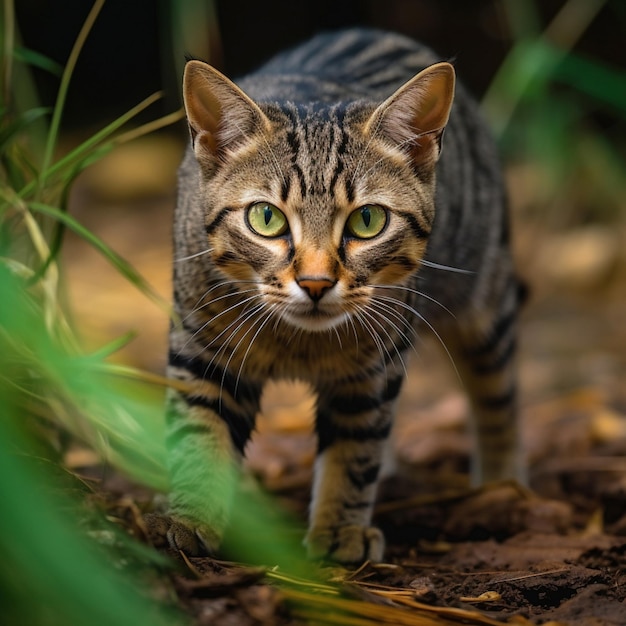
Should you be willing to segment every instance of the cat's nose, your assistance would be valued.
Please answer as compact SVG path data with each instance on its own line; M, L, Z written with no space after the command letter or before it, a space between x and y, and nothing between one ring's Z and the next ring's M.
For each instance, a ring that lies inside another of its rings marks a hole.
M328 291L335 285L336 281L334 281L324 277L304 277L296 279L296 281L300 288L303 289L314 302L319 301L324 295Z

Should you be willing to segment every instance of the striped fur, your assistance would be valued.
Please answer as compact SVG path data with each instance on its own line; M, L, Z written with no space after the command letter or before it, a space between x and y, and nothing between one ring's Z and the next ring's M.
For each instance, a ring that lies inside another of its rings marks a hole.
M239 463L252 430L263 386L270 378L307 380L318 394L316 426L319 444L307 543L310 555L349 562L383 558L384 539L370 521L384 445L392 426L394 406L405 376L404 360L419 335L435 334L448 350L463 377L473 404L477 449L472 478L477 483L521 474L516 448L514 360L519 292L509 252L506 204L496 151L473 103L459 86L448 121L453 80L452 67L442 64L412 78L439 60L428 50L401 36L356 29L322 36L280 56L235 85L211 68L193 60L186 69L185 100L193 143L180 169L179 199L175 219L174 297L180 322L171 329L169 376L192 383L193 393L171 392L168 420L168 443L172 486L169 543L190 552L217 549L227 521ZM255 202L270 202L286 216L289 230L271 238L255 233L245 215ZM346 229L350 214L364 205L378 205L387 210L384 230L372 239L359 239ZM443 126L447 123L444 148L439 159Z

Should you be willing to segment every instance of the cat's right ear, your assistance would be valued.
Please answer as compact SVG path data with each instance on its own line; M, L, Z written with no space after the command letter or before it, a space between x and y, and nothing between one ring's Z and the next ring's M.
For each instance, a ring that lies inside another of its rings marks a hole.
M220 160L232 149L269 125L269 120L259 108L239 87L210 65L197 60L190 60L185 67L183 82L183 97L194 150L197 157L203 160L207 158Z

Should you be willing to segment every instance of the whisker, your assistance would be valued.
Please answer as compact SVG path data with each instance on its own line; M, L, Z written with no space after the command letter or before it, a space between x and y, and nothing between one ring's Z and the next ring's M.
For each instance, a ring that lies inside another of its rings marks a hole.
M391 306L383 302L376 300L372 300L369 305L372 308L376 308L383 316L386 314L391 316L396 319L404 325L408 331L417 338L418 334L408 320L400 314ZM384 317L385 321L393 327L393 328L404 341L408 345L414 350L415 349L411 340L407 334L394 322L388 317Z
M333 326L332 329L332 330L337 338L339 345L340 350L343 350L343 346L342 343L337 327Z
M193 306L189 314L181 320L183 322L190 318L195 312L205 305L199 306L201 301L210 294L214 290L227 285L244 284L256 284L255 281L224 280L216 284L211 287L201 295ZM240 292L235 291L232 295L236 295Z
M277 305L270 305L273 308L268 311L267 316L263 322L259 327L253 336L243 357L240 365L236 379L234 391L236 395L243 368L248 356L257 337L262 330L274 315L274 310ZM233 351L233 356L235 351L238 347L237 345Z
M355 324L354 325L354 320L352 319L352 315L348 315L348 322L352 328L354 334L355 342L356 353L358 356L359 344L359 339Z
M253 322L237 342L232 351L224 366L224 371L220 387L219 406L221 407L223 388L227 373L231 362L240 346L244 340L253 330L262 318L259 318ZM269 320L272 316L268 315L254 334L246 352L244 355L244 361L247 356L252 345L258 334ZM256 316L264 310L266 306L265 302L261 302L255 309L253 313L247 316L247 318L241 324L248 322L253 316ZM239 374L233 392L236 396L236 392L239 380Z
M245 324L259 314L264 309L264 303L261 302L250 310L245 315L241 314L229 327L237 325L232 331L224 342L222 342L207 365L205 373L211 368L216 360L220 358L220 355L224 354L231 341L243 324ZM221 410L222 393L226 374L228 370L228 366L235 352L241 341L251 331L248 329L233 350L224 367L224 371L220 387L219 402ZM208 349L215 339L203 350ZM226 328L223 332L227 330Z
M207 307L227 298L239 296L249 293L257 292L258 293L256 288L254 289L250 289L233 292L225 294L216 298L212 299L201 305L196 307L190 314L191 315L198 312ZM215 317L211 319L216 319L218 316Z
M213 251L213 248L208 248L200 252L187 256L179 258L174 259L175 263L188 261L189 260L196 258Z
M388 377L387 364L387 359L392 360L392 358L387 349L384 343L371 324L364 316L365 311L362 307L354 314L357 320L365 331L369 334L377 348L379 353L385 377L386 379ZM385 358L385 353L387 354L387 358Z
M209 348L221 337L236 325L237 326L230 335L232 337L233 335L244 322L248 320L250 315L258 311L263 306L263 302L260 302L252 307L252 309L245 309L229 324L202 349L204 351ZM252 301L255 299L260 299L261 295L259 295L246 299L248 300L238 304L247 304L248 301ZM224 346L228 345L230 339L223 343ZM235 304L231 309L235 308Z
M381 297L381 299L394 303L404 308L420 319L428 327L439 342L446 353L459 380L461 380L460 374L451 353L440 335L431 323L421 314L412 307L400 300L393 298L386 298Z
M191 335L179 350L179 355L182 351L182 350L202 332L220 317L232 311L238 307L243 306L252 301L261 298L262 294L256 294L236 303L225 309L204 323ZM239 317L237 317L216 336L208 345L204 346L201 352L205 352L207 348L208 348L226 332L238 321ZM243 314L246 311L242 311Z
M476 273L475 271L458 268L451 266L445 265L430 261L422 259L421 263L426 266L431 268L443 270L452 272L457 273L471 275Z
M368 308L365 308L361 311L366 315L375 323L380 327L386 336L392 344L395 352L401 364L403 369L406 377L408 375L404 361L402 356L396 343L391 336L388 331L384 324L377 318L377 312L368 310ZM390 353L388 347L383 342L384 348L391 363L393 359Z
M456 315L448 308L443 304L434 298L423 292L405 286L399 285L372 285L372 287L384 289L388 289L392 290L397 289L409 292L424 298L432 302L440 307L449 314L456 320Z

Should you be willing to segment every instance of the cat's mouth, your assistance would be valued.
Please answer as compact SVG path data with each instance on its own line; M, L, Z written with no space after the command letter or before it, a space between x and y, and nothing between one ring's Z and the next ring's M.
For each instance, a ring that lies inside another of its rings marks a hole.
M346 322L349 316L346 312L339 310L325 310L316 306L306 310L298 309L289 309L283 313L283 319L293 326L299 329L310 332L318 332L327 331L339 326Z

